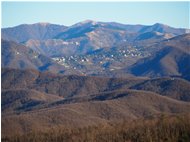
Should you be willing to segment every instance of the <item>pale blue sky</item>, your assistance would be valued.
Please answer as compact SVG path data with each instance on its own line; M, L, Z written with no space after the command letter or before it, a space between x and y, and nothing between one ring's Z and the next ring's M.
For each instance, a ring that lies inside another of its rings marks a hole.
M190 28L189 21L190 12L189 10L190 2L2 2L2 27L10 27L25 23L26 24L41 22L46 22L64 25L69 26L78 22L83 21L89 19L97 21L111 22L112 21L121 23L126 24L138 24L151 25L155 23L161 23L169 25L175 27Z

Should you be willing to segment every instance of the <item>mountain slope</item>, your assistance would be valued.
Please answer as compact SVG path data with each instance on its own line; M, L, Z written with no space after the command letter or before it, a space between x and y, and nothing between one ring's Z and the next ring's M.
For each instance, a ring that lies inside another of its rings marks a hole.
M9 28L3 28L2 31L2 35L3 39L15 41L19 43L25 42L30 39L43 40L47 39L51 39L59 33L65 30L66 28L65 26L53 24L45 23L37 23L35 24L23 24L15 27Z
M57 127L72 128L97 125L101 124L104 125L111 122L117 122L123 120L134 120L134 119L151 117L159 115L163 113L168 114L175 114L188 113L190 112L189 93L190 83L182 79L162 78L158 79L138 78L105 78L81 76L66 76L49 73L39 72L34 70L2 69L1 75L2 81L2 134L4 135L25 134L32 131L42 131Z
M154 25L148 26L143 27L139 32L142 33L155 31L153 32L167 33L175 35L173 36L180 35L186 33L186 29L178 28L174 28L167 25L166 25L159 23L155 23Z
M41 73L34 70L28 70L8 69L2 69L2 77L1 75L3 82L2 89L8 90L17 88L18 89L24 88L29 89L34 89L43 93L43 92L56 95L65 97L86 96L91 94L95 94L100 92L112 90L121 88L122 86L124 87L128 87L132 86L137 83L144 81L144 79L128 78L129 79L113 78L89 77L87 76L78 76L74 75L66 76L49 73Z
M182 79L176 78L172 78L166 77L168 78L159 78L155 79L147 80L141 83L135 85L131 87L131 89L142 90L144 90L154 92L164 96L170 97L179 100L186 101L190 101L190 90L189 85L190 87L190 82L187 81Z
M55 101L63 99L60 97L53 95L40 92L36 91L37 90L19 89L13 89L11 90L6 90L1 92L1 96L2 100L1 104L2 106L2 112L4 113L8 112L8 113L12 112L12 113L16 111L28 111L35 108L36 107L46 104L51 102L51 103Z
M182 79L166 78L155 79L139 78L108 78L98 77L76 76L73 75L69 76L58 75L50 73L40 73L34 70L28 70L6 69L2 69L2 79L3 83L2 86L2 90L26 89L32 89L38 91L42 93L46 93L66 98L81 97L85 97L106 92L121 90L132 89L145 90L153 92L173 98L185 101L189 101L189 93L190 83Z
M128 120L140 118L145 117L150 117L155 115L159 115L161 113L173 114L180 113L189 113L190 104L188 103L178 101L162 96L158 95L154 93L138 91L134 91L130 90L132 91L127 91L121 92L124 97L116 99L110 100L100 101L86 102L67 104L37 110L31 111L17 115L14 114L10 115L2 115L2 128L3 126L2 134L13 135L19 132L21 134L26 133L32 131L40 131L49 130L50 127L55 128L56 126L66 128L74 128L78 127L91 126L100 124L104 125L107 123L120 121L121 119ZM114 92L118 94L120 92ZM18 122L22 121L22 123ZM15 128L17 131L16 133Z
M185 78L189 78L188 77L190 73L190 47L189 49L190 41L190 34L185 34L171 39L160 43L155 47L160 48L162 49L153 55L152 56L138 62L131 67L131 73L138 76L149 76L153 77L158 76L180 76Z
M30 48L18 43L10 41L2 40L2 44L1 42L2 48L2 53L1 51L2 57L1 56L2 60L1 65L3 67L11 68L24 69L35 69L41 71L49 71L57 73L62 72L66 71L65 70L64 66L62 66L58 64L50 58L36 52L31 49ZM70 73L75 73L71 70L70 69Z

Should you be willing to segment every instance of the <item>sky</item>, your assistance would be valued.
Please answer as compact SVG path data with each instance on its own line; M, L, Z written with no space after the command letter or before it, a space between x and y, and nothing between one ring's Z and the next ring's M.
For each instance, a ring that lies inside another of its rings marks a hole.
M190 14L190 2L129 2L13 2L2 2L1 6L2 14L1 24L3 28L8 27L12 27L21 24L29 24L41 22L45 22L64 25L69 26L81 21L88 20L100 21L105 22L117 22L125 24L136 24L151 25L155 23L162 23L173 27L184 28L190 28L190 18L189 20Z

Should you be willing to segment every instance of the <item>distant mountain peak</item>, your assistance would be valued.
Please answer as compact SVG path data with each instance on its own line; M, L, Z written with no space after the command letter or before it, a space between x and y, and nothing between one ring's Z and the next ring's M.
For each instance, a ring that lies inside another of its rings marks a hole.
M74 26L80 26L88 24L93 25L95 25L99 23L96 21L90 20L86 20L81 22L80 22L73 25Z
M168 25L160 23L155 23L153 26L159 27L157 26L162 27L170 27Z
M46 26L51 24L47 22L40 22L38 23L34 23L37 25Z
M88 23L98 23L96 21L90 20L88 19L83 21L80 23L85 23L83 24Z

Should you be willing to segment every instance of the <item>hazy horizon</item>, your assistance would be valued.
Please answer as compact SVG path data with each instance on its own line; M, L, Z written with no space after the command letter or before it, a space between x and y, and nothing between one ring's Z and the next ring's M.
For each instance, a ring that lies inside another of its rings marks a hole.
M115 22L125 24L129 24L133 25L135 24L148 25L152 25L156 23L160 23L168 25L173 27L180 28L189 28L189 2L2 2L2 28L13 27L22 24L32 24L41 22L45 22L62 25L69 26L82 21L89 20L104 22Z
M87 20L92 21L99 22L112 23L112 22L121 24L126 25L138 25L151 26L155 24L161 24L169 26L175 28L185 28L183 27L176 27L163 23L158 22L151 24L147 24L135 23L133 24L123 23L115 21L97 21L89 19L81 21L79 21L75 23L74 23L71 25L67 25L59 23L53 23L45 21L46 22L42 21L41 21L33 23L22 23L17 25L6 27L0 27L3 28L10 28L15 27L21 25L26 25L41 24L53 24L58 25L65 26L69 27L74 25L78 23L84 22L85 21L89 21ZM190 29L190 28L186 28L186 29Z

